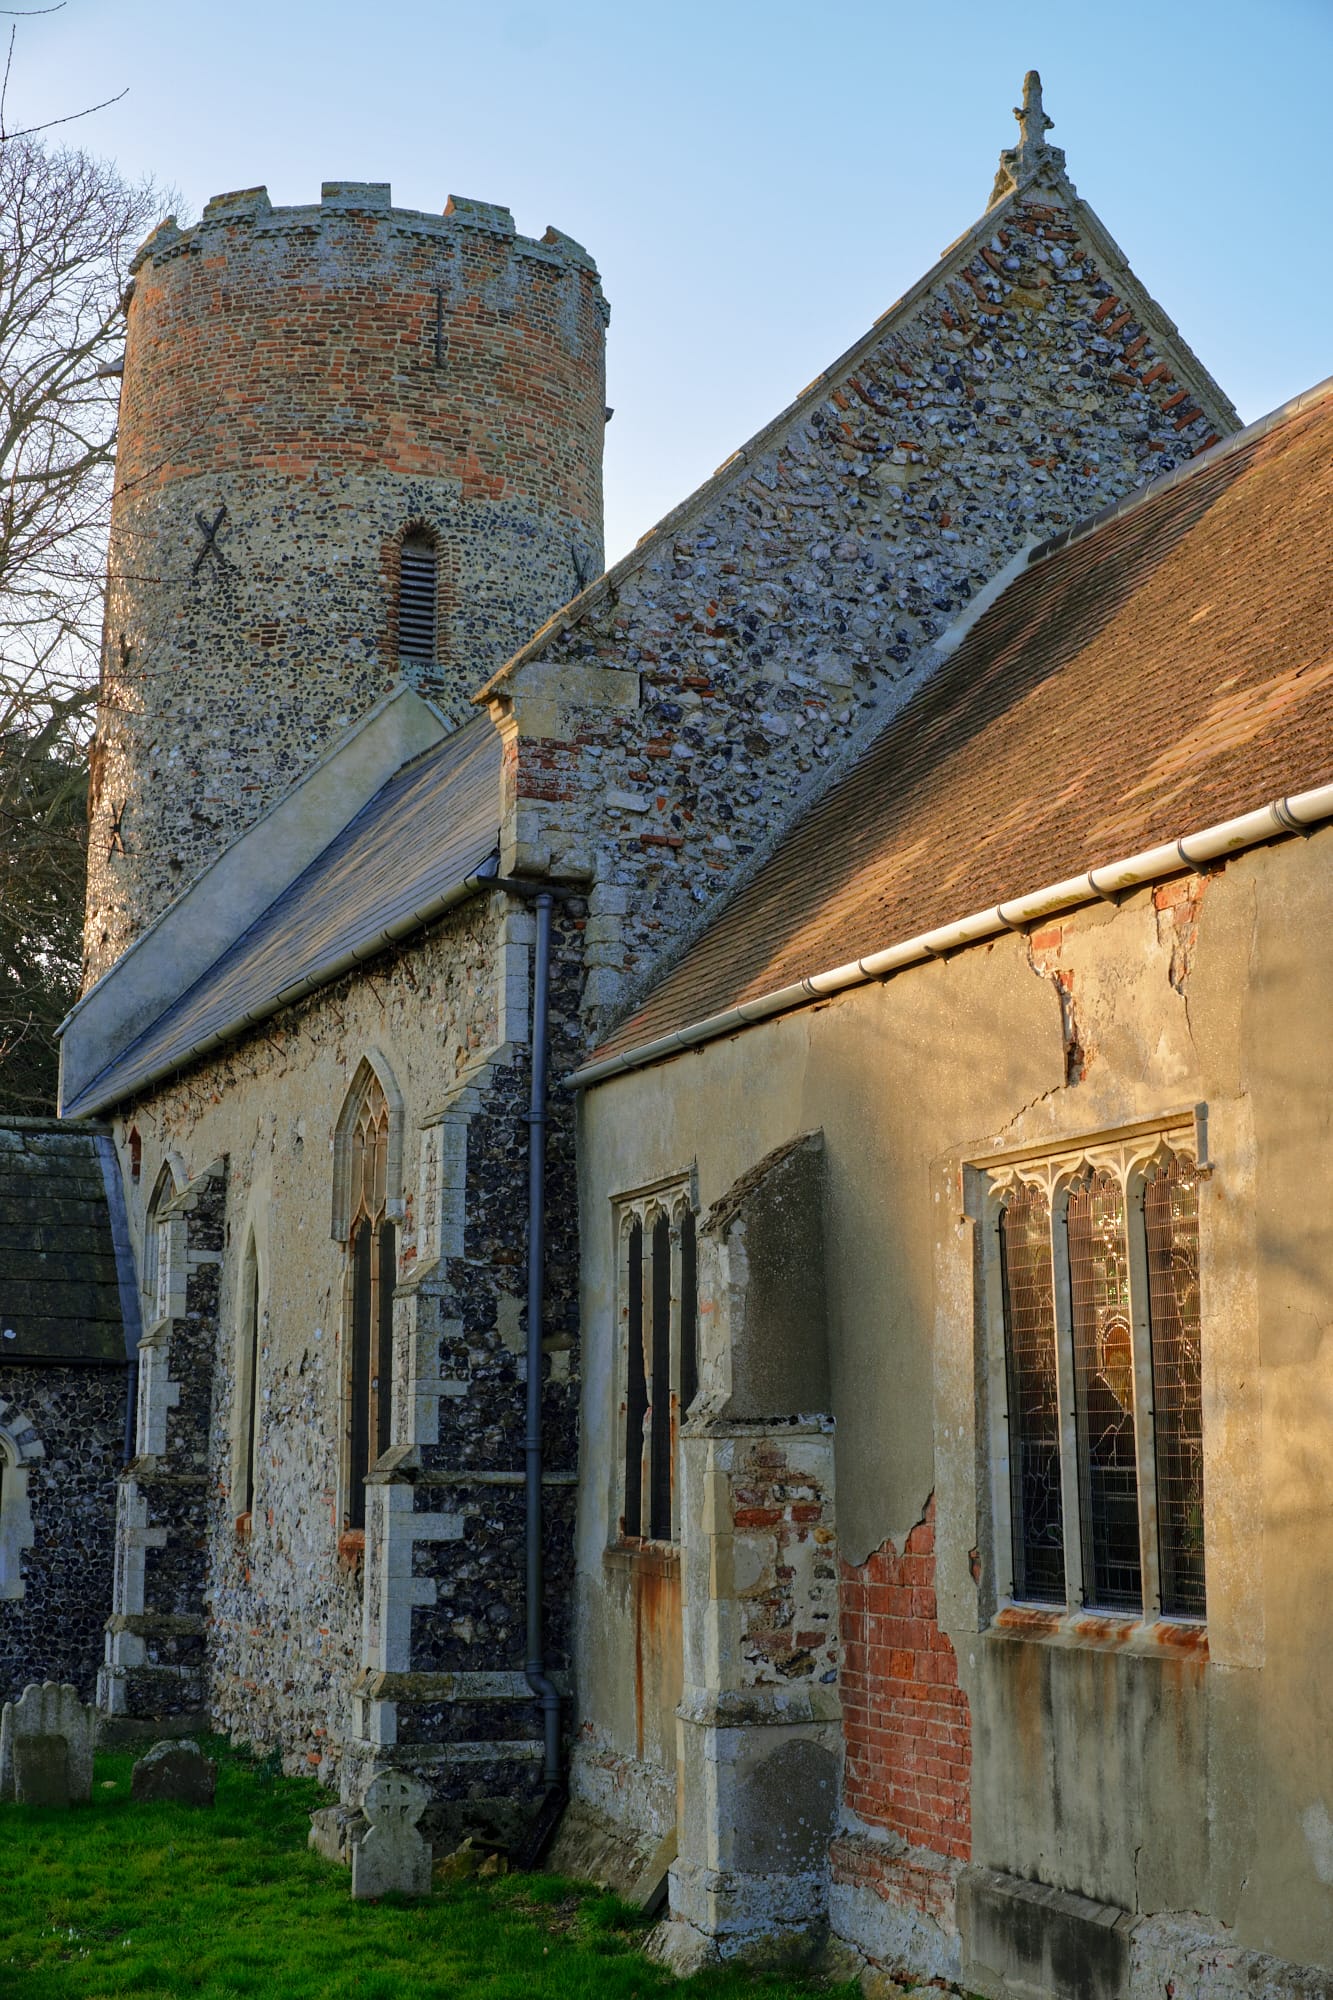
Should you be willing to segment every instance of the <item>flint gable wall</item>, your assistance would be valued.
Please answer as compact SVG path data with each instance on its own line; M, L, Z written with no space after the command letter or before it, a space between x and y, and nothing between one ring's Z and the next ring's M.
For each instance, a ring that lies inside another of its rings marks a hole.
M584 1006L593 1035L708 918L806 802L933 670L940 644L1019 551L1083 520L1237 428L1236 413L1127 269L1117 249L1061 173L1049 168L994 208L878 326L612 571L536 637L484 691L510 743L513 869L596 865Z

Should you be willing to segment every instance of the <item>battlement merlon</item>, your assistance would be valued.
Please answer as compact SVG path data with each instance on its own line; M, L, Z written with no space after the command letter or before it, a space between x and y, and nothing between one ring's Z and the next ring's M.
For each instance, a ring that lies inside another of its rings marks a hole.
M198 223L181 230L174 215L160 223L137 250L129 268L133 277L148 261L158 263L205 248L213 234L248 224L257 236L268 237L337 228L347 218L381 220L393 234L432 238L444 244L457 243L467 235L483 234L509 242L517 255L578 271L601 283L594 258L577 240L550 225L540 240L518 235L511 212L502 206L451 195L442 214L392 207L390 183L324 182L319 204L274 208L264 185L220 194L208 201Z

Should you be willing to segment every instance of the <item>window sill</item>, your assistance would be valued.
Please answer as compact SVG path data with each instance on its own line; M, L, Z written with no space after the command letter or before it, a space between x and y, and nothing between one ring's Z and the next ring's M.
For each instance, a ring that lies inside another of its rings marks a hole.
M1064 1648L1128 1653L1140 1657L1190 1658L1206 1664L1209 1655L1207 1627L1202 1621L1171 1618L1146 1619L1129 1615L1010 1604L1000 1608L984 1635L988 1641L1002 1642L1023 1639Z
M657 1541L627 1538L609 1545L604 1552L604 1565L611 1568L624 1567L665 1576L678 1574L681 1563L681 1552L678 1545Z
M365 1530L345 1530L339 1536L337 1550L339 1560L345 1567L356 1568L363 1562L365 1548Z
M249 1510L235 1517L235 1534L238 1542L250 1541L252 1533L252 1515Z

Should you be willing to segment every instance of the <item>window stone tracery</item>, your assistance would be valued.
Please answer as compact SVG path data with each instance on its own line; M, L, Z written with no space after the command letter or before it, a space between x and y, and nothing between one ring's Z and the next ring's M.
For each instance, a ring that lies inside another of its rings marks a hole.
M1209 1170L1199 1166L1196 1134L1171 1131L1146 1139L1113 1140L1004 1168L989 1176L998 1312L1005 1408L997 1438L1005 1474L996 1483L1000 1554L1009 1567L1009 1594L1015 1601L1144 1617L1204 1617L1204 1514L1198 1184Z

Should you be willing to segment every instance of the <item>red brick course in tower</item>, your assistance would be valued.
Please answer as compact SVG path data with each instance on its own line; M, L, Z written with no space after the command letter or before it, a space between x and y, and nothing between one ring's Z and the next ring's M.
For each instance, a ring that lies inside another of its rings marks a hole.
M135 258L121 402L99 734L93 758L87 961L93 978L400 677L411 679L459 723L474 689L535 629L601 570L605 302L591 257L555 229L536 242L517 235L507 209L453 199L442 216L392 209L388 186L329 183L318 206L273 209L263 188L216 198L191 230L161 224ZM430 542L437 558L434 660L400 657L397 612L399 550L408 533Z

